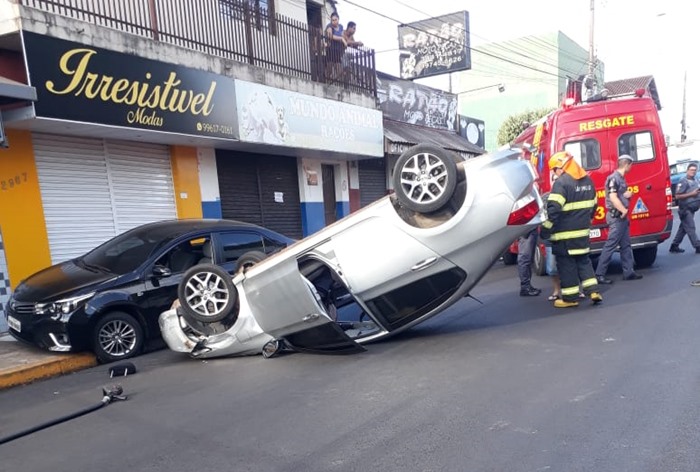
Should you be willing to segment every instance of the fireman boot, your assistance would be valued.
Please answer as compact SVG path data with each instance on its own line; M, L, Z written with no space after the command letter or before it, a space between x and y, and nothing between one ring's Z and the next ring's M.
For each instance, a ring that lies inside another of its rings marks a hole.
M569 301L562 299L558 299L554 301L554 307L561 308L565 308L576 307L580 304L579 303L578 301Z
M591 299L594 305L600 304L603 300L603 299L600 293L596 292L592 292L590 295L590 299Z

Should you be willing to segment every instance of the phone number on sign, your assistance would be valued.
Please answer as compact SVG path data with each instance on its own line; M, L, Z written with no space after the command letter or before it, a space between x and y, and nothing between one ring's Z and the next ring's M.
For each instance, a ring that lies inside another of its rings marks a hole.
M229 135L233 135L234 131L233 127L229 125L224 125L208 123L197 123L196 127L198 131L208 133L224 134Z

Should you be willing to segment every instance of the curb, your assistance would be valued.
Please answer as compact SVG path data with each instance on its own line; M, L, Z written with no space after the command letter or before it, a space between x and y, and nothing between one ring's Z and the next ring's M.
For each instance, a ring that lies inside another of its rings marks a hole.
M97 361L94 355L86 353L78 353L80 354L50 355L44 359L27 362L21 362L14 366L4 368L0 368L0 390L15 386L29 383L37 380L49 378L74 372L97 365Z

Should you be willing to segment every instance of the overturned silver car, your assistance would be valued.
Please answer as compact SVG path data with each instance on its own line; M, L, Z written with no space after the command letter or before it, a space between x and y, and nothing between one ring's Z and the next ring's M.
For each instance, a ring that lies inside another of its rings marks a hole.
M418 145L404 152L397 162L393 177L395 192L267 258L261 253L245 253L238 261L238 271L232 276L219 267L207 264L192 267L183 276L173 308L161 314L159 321L163 336L170 349L199 358L263 353L268 358L286 349L313 352L346 353L364 350L362 345L405 330L434 316L467 295L511 242L543 221L542 202L535 184L535 173L530 163L520 159L519 149L507 149L465 161L448 151L429 145Z

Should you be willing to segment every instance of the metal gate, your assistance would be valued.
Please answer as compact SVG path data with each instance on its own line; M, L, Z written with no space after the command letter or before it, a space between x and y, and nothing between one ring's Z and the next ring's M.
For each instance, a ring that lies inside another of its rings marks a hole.
M105 241L140 224L177 217L170 161L170 155L168 146L138 143L106 141L98 139L42 134L37 133L32 136L52 263L58 263L81 255Z
M358 164L360 203L363 207L379 199L387 194L386 173L385 158L376 159L360 160Z
M292 238L302 238L301 207L299 192L299 184L296 159L291 157L263 155L222 150L216 151L220 198L223 218L244 221L266 227Z

